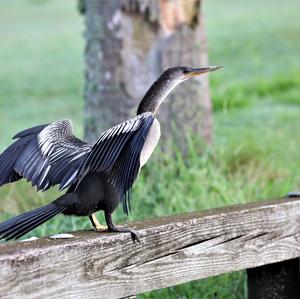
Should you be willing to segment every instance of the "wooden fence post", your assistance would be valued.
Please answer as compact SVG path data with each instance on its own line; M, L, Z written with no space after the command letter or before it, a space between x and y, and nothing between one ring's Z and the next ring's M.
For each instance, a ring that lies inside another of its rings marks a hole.
M248 283L248 299L300 299L300 277L299 258L289 260L271 264L265 265L259 267L247 269Z

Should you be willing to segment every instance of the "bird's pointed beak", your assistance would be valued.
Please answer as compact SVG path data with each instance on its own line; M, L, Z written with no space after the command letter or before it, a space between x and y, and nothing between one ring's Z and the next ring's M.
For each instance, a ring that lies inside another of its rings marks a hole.
M191 77L197 76L205 73L217 70L221 68L223 68L223 66L206 66L208 67L196 68L192 68L188 69L185 71L185 75L190 78Z

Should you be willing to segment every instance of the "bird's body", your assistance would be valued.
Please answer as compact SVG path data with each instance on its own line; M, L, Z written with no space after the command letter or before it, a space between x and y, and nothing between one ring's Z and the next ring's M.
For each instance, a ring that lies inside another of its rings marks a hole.
M140 103L137 116L130 119L102 133L94 144L87 143L74 136L70 120L64 120L31 128L18 133L14 138L18 139L0 155L0 186L24 178L31 182L39 190L44 191L55 185L59 185L61 190L66 190L66 193L47 205L17 216L0 224L0 238L5 239L18 238L59 213L67 215L88 216L96 229L101 227L94 215L99 209L104 211L108 230L119 232L130 232L133 240L139 240L137 233L127 227L117 227L113 224L111 215L121 201L126 214L130 209L130 200L131 188L139 173L141 168L148 161L160 138L160 126L155 114L162 101L176 85L190 77L192 73L198 74L216 69L216 67L193 69L185 67L170 68L153 84Z
M75 191L71 191L66 194L70 194L69 201L74 200L74 204L67 210L62 213L80 216L88 216L100 210L106 211L111 214L116 208L122 199L109 179L109 173L101 172L99 173L92 173L87 175L79 184ZM140 155L138 173L146 163L155 149L160 137L160 125L157 119L155 118L151 127L150 128ZM64 202L62 205L67 206ZM58 202L62 202L62 200L58 200Z
M120 203L120 199L113 185L109 181L109 176L104 173L91 173L84 178L80 183L75 191L65 193L69 196L64 196L57 199L57 204L68 208L62 213L68 215L85 216L89 216L96 212L100 210L107 211L108 213L112 213L118 205Z

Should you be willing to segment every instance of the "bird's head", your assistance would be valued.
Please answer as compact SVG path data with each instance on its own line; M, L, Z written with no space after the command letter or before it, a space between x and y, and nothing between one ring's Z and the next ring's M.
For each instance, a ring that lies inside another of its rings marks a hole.
M223 66L208 66L199 68L195 68L184 66L179 66L175 67L171 67L164 71L163 76L165 80L174 81L172 82L180 83L189 79L193 77L197 76L213 71L220 69Z
M155 113L162 102L167 96L178 84L191 78L203 74L220 69L223 66L208 66L199 68L195 68L184 66L179 66L166 69L162 74L153 84L147 92L143 98L138 108L138 114L148 111Z

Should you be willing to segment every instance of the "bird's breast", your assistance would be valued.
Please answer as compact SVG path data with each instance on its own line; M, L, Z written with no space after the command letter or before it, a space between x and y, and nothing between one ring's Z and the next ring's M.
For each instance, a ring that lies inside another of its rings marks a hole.
M146 162L147 162L154 150L159 140L161 134L160 129L160 125L157 119L154 119L154 121L147 135L143 148L141 152L140 159L140 167L144 166Z

